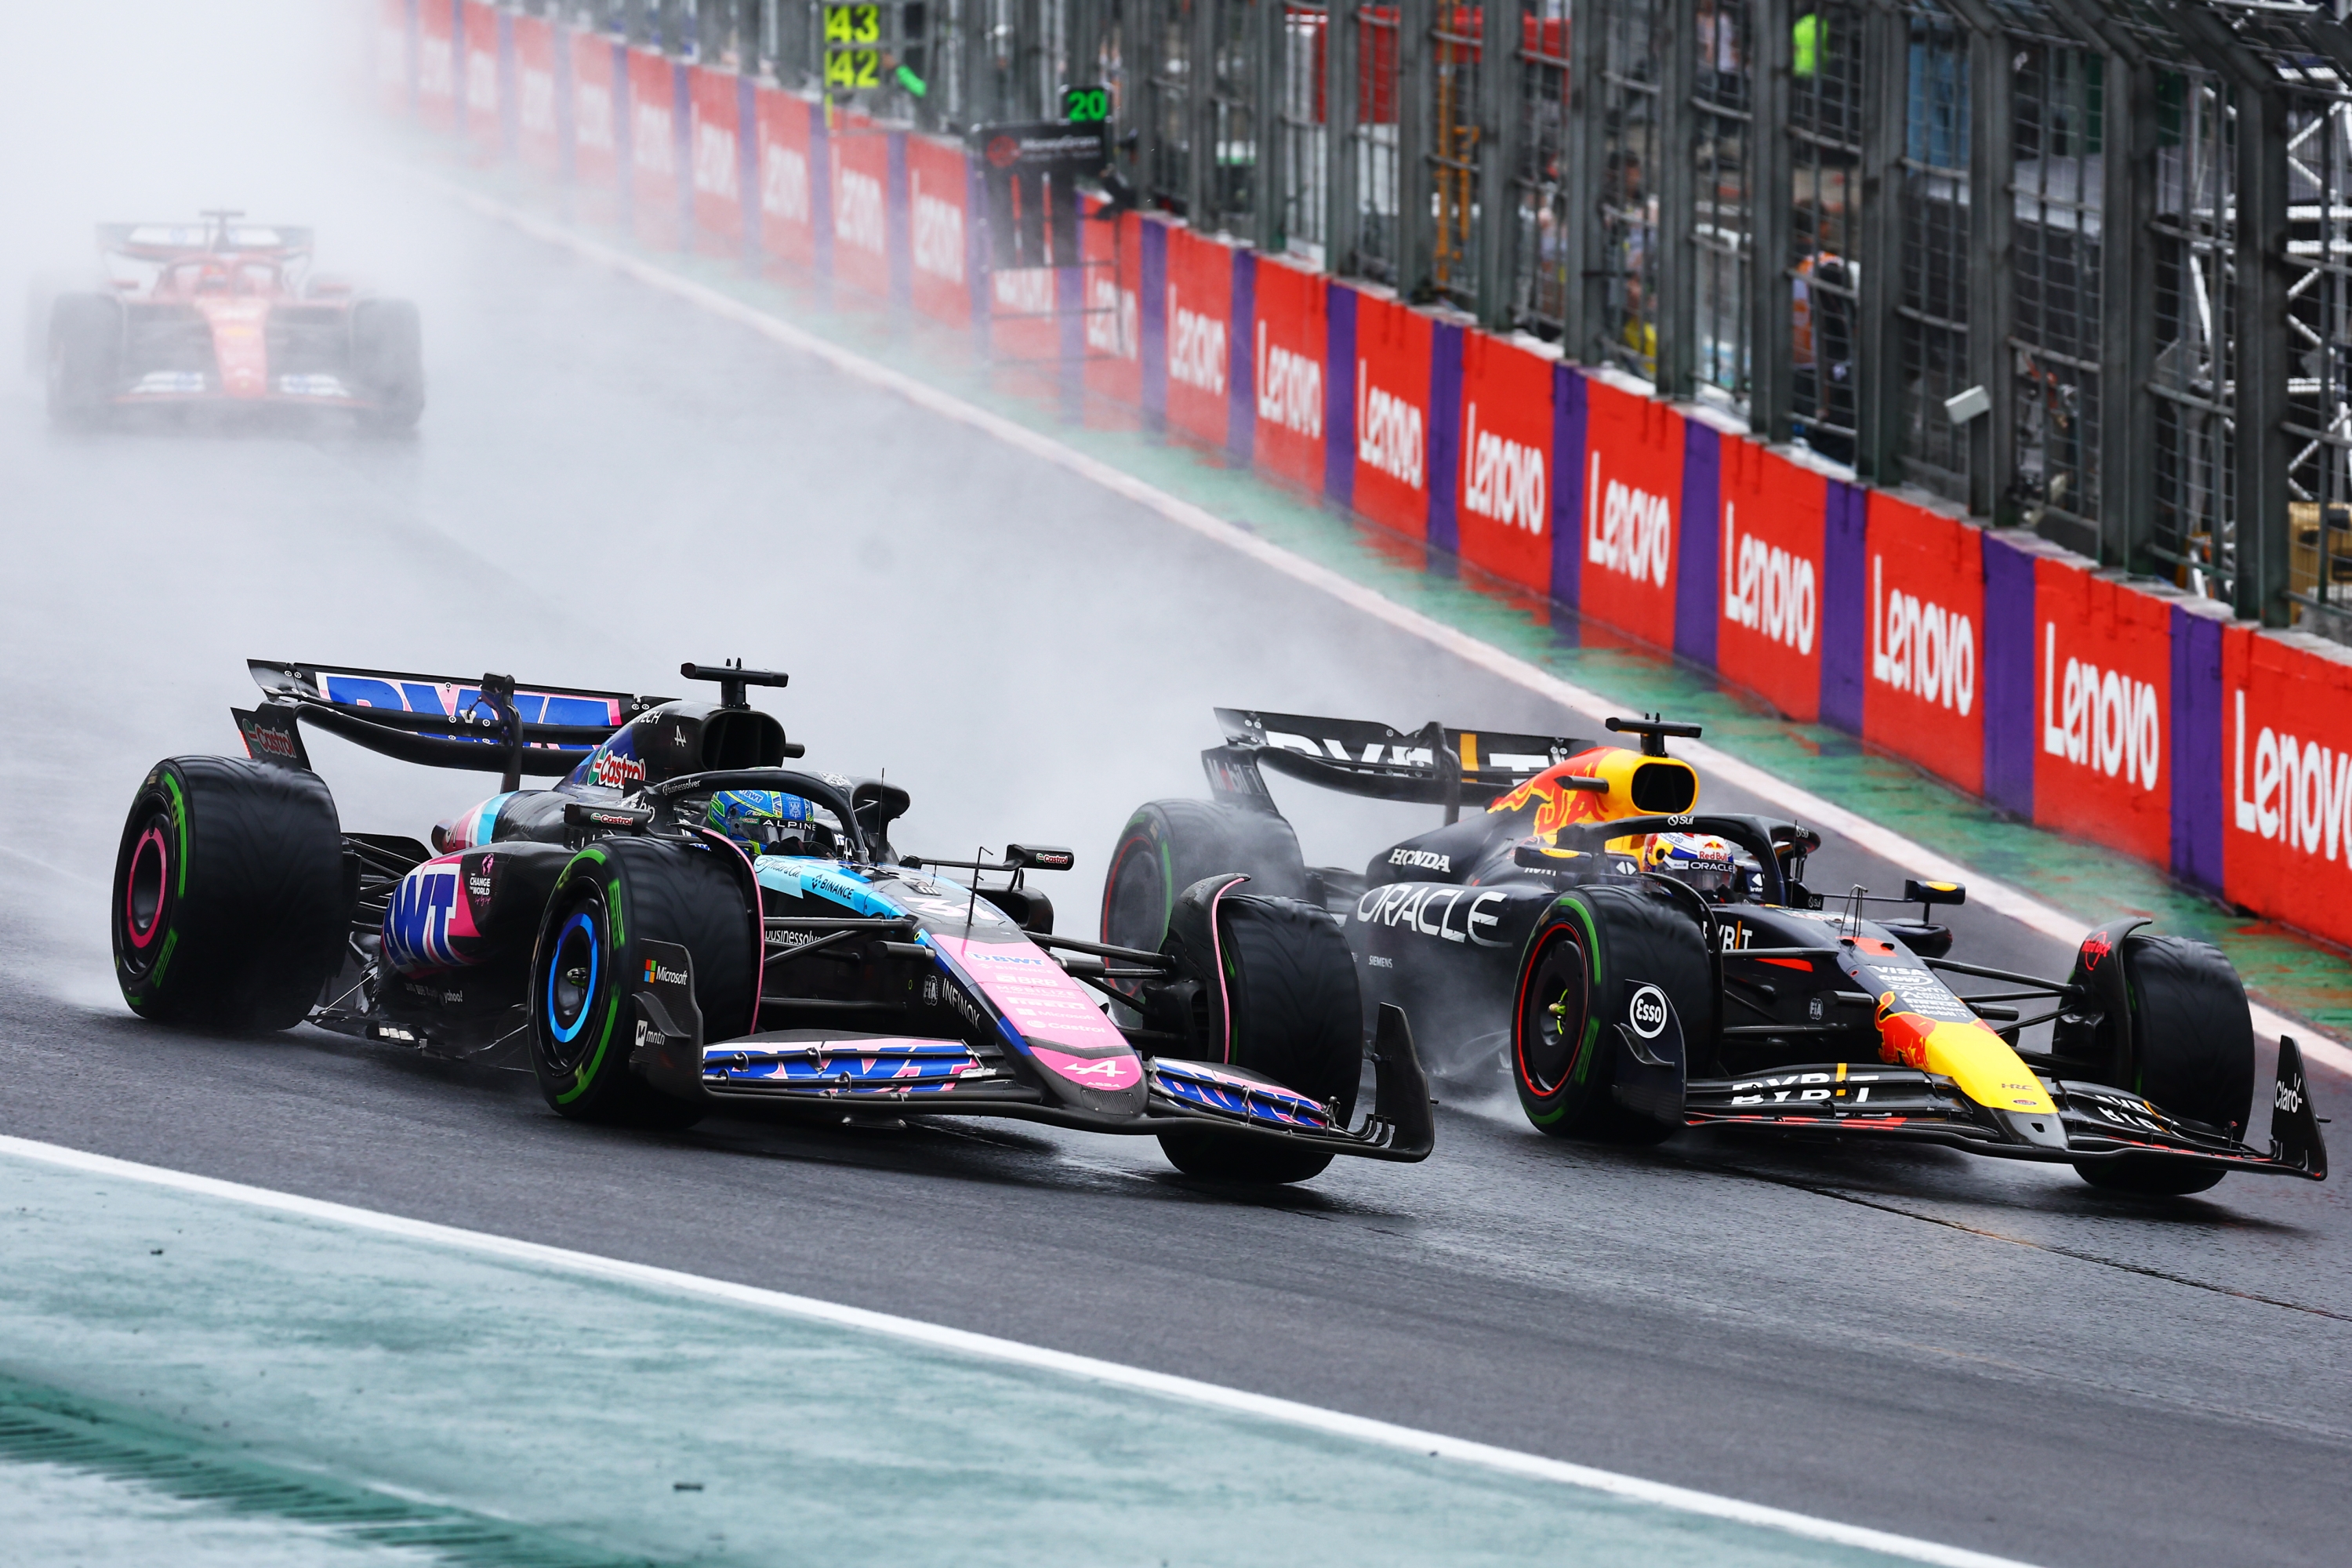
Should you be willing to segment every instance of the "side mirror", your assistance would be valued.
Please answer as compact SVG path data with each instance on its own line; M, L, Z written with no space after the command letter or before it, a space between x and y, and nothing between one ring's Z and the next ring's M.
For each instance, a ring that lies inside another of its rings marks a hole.
M1966 898L1965 885L1955 882L1925 882L1907 878L1904 886L1904 900L1927 906L1944 905L1958 906L1964 904Z
M1004 862L1009 868L1066 871L1075 868L1075 852L1066 848L1007 844Z

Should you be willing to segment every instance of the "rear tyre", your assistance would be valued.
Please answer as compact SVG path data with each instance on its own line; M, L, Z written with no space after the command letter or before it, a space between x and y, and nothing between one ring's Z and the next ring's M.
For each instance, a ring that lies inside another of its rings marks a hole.
M2119 1084L2176 1118L2189 1120L2242 1140L2250 1120L2255 1076L2254 1049L2250 1012L2240 978L2223 953L2210 944L2183 936L2126 936L2120 950L2129 1011L2128 1082ZM2151 1157L2079 1163L2075 1168L2086 1182L2106 1190L2161 1195L2182 1195L2210 1189L2227 1173L2224 1169Z
M326 785L314 773L229 758L192 756L163 761L152 770L135 795L119 846L110 907L115 973L126 1002L139 1016L161 1022L231 1030L287 1028L303 1020L344 955L352 899L346 887L338 813Z
M354 376L362 392L378 405L359 416L363 428L380 434L397 434L414 428L425 405L421 342L421 323L415 305L408 300L362 300L352 308L352 356Z
M1619 1106L1612 1095L1615 1050L1609 1035L1624 980L1655 984L1669 997L1683 1025L1686 1056L1699 1054L1713 1037L1716 1010L1715 983L1703 935L1694 922L1659 897L1639 889L1603 885L1570 889L1538 923L1522 963L1513 1019L1512 1077L1524 1110L1534 1126L1551 1136L1612 1142L1657 1142L1675 1131Z
M66 294L56 298L50 308L47 324L46 366L47 408L52 422L68 428L89 428L101 422L121 374L124 318L121 302L100 294Z
M1331 1107L1340 1125L1351 1121L1362 1067L1361 1011L1353 960L1344 937L1326 910L1300 900L1232 894L1218 903L1226 999L1231 1009L1229 1062L1264 1075ZM1289 1147L1269 1139L1208 1132L1160 1134L1164 1153L1181 1172L1206 1180L1266 1184L1300 1182L1320 1173L1335 1156L1327 1150Z
M1105 942L1157 952L1165 939L1175 898L1198 880L1233 871L1249 876L1248 893L1260 898L1307 899L1310 891L1305 865L1292 826L1279 816L1192 798L1149 802L1136 810L1119 836L1106 879L1101 930Z
M530 999L533 1073L550 1107L569 1119L627 1126L683 1128L700 1119L704 1109L655 1089L629 1067L636 1015L633 998L649 957L645 944L656 942L681 945L689 954L706 1045L748 1034L756 1025L761 931L759 910L749 905L738 874L708 847L614 837L583 850L564 868L545 910L532 961Z

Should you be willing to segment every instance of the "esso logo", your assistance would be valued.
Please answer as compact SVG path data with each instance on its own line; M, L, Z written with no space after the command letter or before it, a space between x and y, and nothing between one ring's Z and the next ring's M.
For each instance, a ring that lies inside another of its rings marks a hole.
M1644 984L1635 991L1628 1005L1629 1022L1633 1032L1644 1039L1654 1039L1664 1030L1669 1014L1668 1005L1663 993L1656 985Z

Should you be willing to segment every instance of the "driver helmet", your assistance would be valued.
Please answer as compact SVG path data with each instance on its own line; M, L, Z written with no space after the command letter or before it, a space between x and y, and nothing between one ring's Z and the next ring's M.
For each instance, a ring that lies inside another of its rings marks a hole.
M798 795L775 791L728 790L714 793L704 814L707 826L738 844L751 855L809 855L829 858L834 855L834 837L829 827L815 819L809 801Z
M1711 903L1738 901L1756 866L1753 859L1727 840L1715 835L1689 833L1661 833L1653 835L1641 858L1643 870L1672 878L1690 887Z

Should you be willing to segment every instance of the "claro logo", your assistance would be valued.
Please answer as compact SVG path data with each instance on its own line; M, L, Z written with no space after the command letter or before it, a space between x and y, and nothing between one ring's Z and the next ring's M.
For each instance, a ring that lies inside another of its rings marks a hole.
M2042 747L2045 752L2153 791L2158 782L2163 744L2158 700L2153 685L2071 657L2066 660L2062 681L2057 667L2055 623L2045 622Z
M811 221L810 179L806 156L799 150L772 145L761 180L761 201L762 212L787 223L805 224Z
M1873 556L1872 679L1965 716L1972 710L1977 662L1974 628L1970 618L1901 591L1883 592L1884 556Z
M1267 325L1262 321L1256 324L1256 355L1255 367L1257 417L1313 440L1322 437L1322 370L1319 361L1269 343Z
M1547 491L1547 472L1542 451L1478 428L1478 405L1473 400L1466 408L1464 447L1465 509L1508 527L1517 527L1538 536L1544 530L1544 511Z
M2283 839L2288 847L2334 861L2341 843L2352 865L2352 752L2336 752L2315 741L2305 742L2263 726L2255 742L2251 794L2248 782L2245 691L2236 690L2233 778L2234 827L2267 839Z
M922 190L919 174L914 184L912 209L912 259L915 269L952 283L961 283L965 278L965 244L962 207Z
M1370 384L1368 362L1358 360L1357 423L1358 459L1368 467L1417 490L1424 488L1425 437L1422 410L1408 400Z
M835 237L841 243L878 255L886 250L884 193L880 181L869 174L845 169L838 172L835 188Z
M734 197L737 192L737 142L732 131L706 121L696 124L692 163L693 187L697 192L713 196Z
M1674 522L1671 503L1664 497L1635 489L1615 479L1601 483L1601 455L1596 451L1591 457L1587 491L1587 562L1638 581L1645 577L1663 589L1671 572Z
M1818 590L1814 562L1750 535L1738 535L1734 505L1727 503L1724 509L1724 559L1723 618L1755 631L1807 657L1812 652L1818 617Z
M1215 396L1226 392L1228 354L1225 321L1180 306L1176 286L1168 286L1168 319L1172 335L1169 352L1168 378Z

